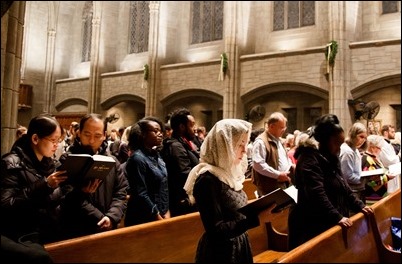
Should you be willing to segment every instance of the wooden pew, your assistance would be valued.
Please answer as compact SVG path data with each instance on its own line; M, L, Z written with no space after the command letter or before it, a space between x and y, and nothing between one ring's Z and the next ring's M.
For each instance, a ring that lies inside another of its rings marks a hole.
M289 207L277 213L272 213L272 209L276 206L274 204L273 206L261 212L259 216L260 220L260 226L256 228L249 230L250 240L253 252L253 257L254 263L265 262L265 263L272 262L277 262L279 258L286 254L287 250L287 224L289 211Z
M92 262L115 263L189 263L194 262L195 254L199 239L204 231L202 223L198 212L189 214L168 219L134 226L118 228L118 229L105 232L57 242L45 245L46 250L50 253L55 263L88 263ZM267 258L275 260L285 253L275 250L266 251L278 245L270 242L266 234L272 232L270 228L277 225L281 230L287 221L287 211L273 214L269 211L275 206L273 206L260 214L260 226L249 230L249 237L252 247L253 255L257 255L264 252ZM279 241L272 237L270 241Z
M175 217L170 219L121 228L109 231L53 243L45 245L46 250L49 252L55 263L89 263L93 262L108 263L155 263L160 262L169 263L187 263L194 262L195 254L198 241L204 230L198 212Z
M376 240L377 246L378 251L380 256L381 262L386 263L401 263L401 256L400 252L396 252L388 248L387 245L392 245L392 237L390 229L391 227L391 222L390 217L401 217L401 189L395 193L389 195L388 199L384 199L384 198L373 205L374 214L370 218L370 222L373 228L374 236Z
M255 185L252 183L251 178L246 178L243 184L243 189L246 193L249 200L257 199L256 198L255 193L253 193L257 190Z
M400 263L402 253L387 249L385 244L390 244L390 228L389 218L392 216L401 217L401 195L399 190L391 194L372 205L375 214L369 218L362 213L358 213L351 217L354 225L348 229L344 229L339 226L335 226L289 252L280 257L277 262L280 263L374 263ZM271 257L264 258L264 251L259 258L254 257L255 262L272 262Z

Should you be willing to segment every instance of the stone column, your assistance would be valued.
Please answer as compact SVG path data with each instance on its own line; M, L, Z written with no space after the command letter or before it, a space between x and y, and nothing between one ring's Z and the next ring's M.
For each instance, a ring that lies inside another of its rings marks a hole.
M54 97L53 93L54 87L54 76L53 69L54 71L55 49L56 33L60 2L58 1L48 1L49 9L49 18L48 25L47 44L46 52L45 69L45 83L44 81L45 89L45 102L43 111L45 112L52 113L54 110L54 101L52 98Z
M88 109L88 113L97 113L101 114L101 109L98 109L100 105L100 95L101 89L100 74L99 55L100 41L101 23L102 7L103 5L101 1L94 1L93 11L92 29L91 48L90 71L89 82L90 88L89 86Z
M149 60L148 58L149 72L148 83L147 88L146 99L145 112L145 116L150 116L148 115L156 116L158 111L157 107L156 94L157 81L159 80L159 75L158 50L159 28L159 19L160 5L159 1L150 1L150 15L149 38L148 52Z
M15 136L18 114L18 109L19 89L21 73L20 74L21 64L22 46L25 9L26 1L14 1L9 10L1 17L1 91L1 143L1 154L3 155L9 151L15 140Z
M331 69L328 77L329 87L329 113L337 115L342 125L345 129L351 125L351 121L349 111L349 107L347 103L348 95L350 92L350 70L348 70L350 63L350 53L348 45L349 41L348 37L350 30L347 25L346 20L346 15L347 3L343 1L328 1L329 9L329 41L333 40L337 41L338 46L338 50L333 69Z
M225 7L225 21L224 25L225 29L224 34L225 48L225 52L227 56L228 60L228 67L225 78L223 82L225 89L223 103L223 118L235 118L237 115L237 110L236 108L239 104L239 94L238 83L236 80L238 75L238 71L239 57L237 45L237 8L238 3L235 1L229 1L224 3Z

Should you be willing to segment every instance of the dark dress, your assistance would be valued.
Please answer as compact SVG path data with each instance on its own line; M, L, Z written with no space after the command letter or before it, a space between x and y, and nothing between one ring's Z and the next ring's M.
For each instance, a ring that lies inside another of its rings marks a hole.
M349 217L349 211L356 212L360 211L365 206L363 202L354 196L351 189L342 176L338 157L323 153L312 147L302 147L297 150L296 154L298 159L295 176L298 193L297 204L290 210L288 222L288 233L289 251L328 229L334 226L344 217Z
M201 217L204 226L205 232L200 239L198 245L195 262L200 263L253 263L253 258L248 236L247 231L249 226L245 216L237 212L237 209L247 204L247 197L244 191L235 191L226 184L222 182L215 176L207 172L197 178L194 188L194 195Z

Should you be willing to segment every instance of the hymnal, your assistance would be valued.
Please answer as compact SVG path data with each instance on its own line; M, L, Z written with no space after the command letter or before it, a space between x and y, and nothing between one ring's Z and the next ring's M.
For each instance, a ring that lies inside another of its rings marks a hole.
M278 212L288 206L295 203L294 199L285 191L281 188L277 188L277 189L265 195L264 195L257 199L253 200L246 205L238 209L238 211L246 215L250 213L257 214L276 203L276 205L272 212Z
M381 176L385 174L388 171L384 168L380 168L378 169L363 171L362 171L360 176L363 177L379 175Z
M99 179L104 180L109 173L115 166L116 161L112 157L103 155L76 154L69 154L63 162L61 166L56 169L59 171L67 170L68 179L67 183L74 184L80 184L86 180L95 178Z

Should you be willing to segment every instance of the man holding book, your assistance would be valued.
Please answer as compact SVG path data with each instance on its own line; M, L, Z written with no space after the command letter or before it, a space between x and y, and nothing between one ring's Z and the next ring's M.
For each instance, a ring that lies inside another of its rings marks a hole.
M66 196L61 205L61 222L65 239L115 229L120 222L126 209L126 201L128 182L121 169L117 158L114 158L115 164L107 176L103 179L90 177L78 183L75 182L69 185L63 187L72 189ZM107 124L103 120L101 116L97 114L88 114L82 118L80 122L79 139L70 147L69 151L60 158L60 162L63 163L69 154L79 154L102 155L107 156L106 152L107 148L106 134Z

